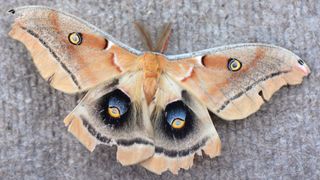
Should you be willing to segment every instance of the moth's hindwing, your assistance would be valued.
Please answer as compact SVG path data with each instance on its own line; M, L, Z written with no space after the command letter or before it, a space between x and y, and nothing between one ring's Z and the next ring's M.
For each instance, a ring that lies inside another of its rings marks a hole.
M167 75L162 75L159 81L159 86L153 102L150 106L151 119L151 123L153 127L154 133L155 154L147 160L141 163L142 166L155 173L160 174L167 170L177 174L180 168L188 169L192 166L195 153L201 154L202 150L212 158L220 154L221 144L219 137L211 120L207 108L200 101L183 89Z
M153 131L147 111L147 106L142 89L142 73L128 73L119 79L115 79L107 83L105 83L89 91L73 112L68 115L64 121L70 132L75 136L92 152L97 144L115 145L118 147L117 152L117 160L123 165L135 164L148 158L154 154Z

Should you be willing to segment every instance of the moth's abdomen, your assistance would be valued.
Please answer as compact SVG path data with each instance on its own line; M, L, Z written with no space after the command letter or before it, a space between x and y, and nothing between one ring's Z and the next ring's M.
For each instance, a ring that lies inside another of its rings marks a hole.
M163 62L165 61L163 57L162 56L151 53L146 53L140 57L139 58L140 62L141 60L143 64L143 73L144 77L143 84L143 88L148 105L152 100L157 90L158 86L157 84L158 84L159 79L162 72Z
M153 99L158 87L157 82L158 84L158 79L154 78L145 78L144 81L143 86L143 90L148 104L150 104L150 103Z

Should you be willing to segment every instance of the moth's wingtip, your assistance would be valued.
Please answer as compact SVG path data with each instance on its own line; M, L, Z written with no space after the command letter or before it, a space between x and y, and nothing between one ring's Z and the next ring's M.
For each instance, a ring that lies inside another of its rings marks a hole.
M15 9L11 9L6 12L8 13L12 15L13 15L17 12L16 11Z

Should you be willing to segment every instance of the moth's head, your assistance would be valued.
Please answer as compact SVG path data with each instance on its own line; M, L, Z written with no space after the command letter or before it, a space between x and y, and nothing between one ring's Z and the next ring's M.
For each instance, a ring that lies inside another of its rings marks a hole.
M140 56L137 58L142 61L147 60L155 60L156 59L158 55L152 52L146 52L144 53Z
M146 73L155 73L157 74L161 72L163 66L165 61L165 57L162 55L158 53L151 52L147 52L142 55L138 57L138 61L139 60L142 62L144 71Z

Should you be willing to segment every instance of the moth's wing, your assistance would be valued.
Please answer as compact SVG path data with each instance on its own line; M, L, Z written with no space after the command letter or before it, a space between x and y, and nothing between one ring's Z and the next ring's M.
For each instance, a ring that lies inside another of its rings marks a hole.
M162 75L159 81L158 89L155 96L154 100L149 107L151 114L150 118L154 131L154 136L155 152L152 157L141 163L142 166L155 173L160 174L167 170L177 174L180 168L188 169L192 166L195 153L201 155L202 151L212 158L220 154L221 142L207 110L206 106L191 94L190 94L182 88L167 75Z
M303 60L293 53L285 49L276 46L263 44L241 44L221 47L192 54L187 54L175 56L170 56L167 58L178 60L168 62L164 71L169 74L172 78L204 103L214 113L224 119L229 120L242 119L257 111L263 103L271 98L272 94L285 85L292 85L301 83L303 78L309 74L310 70ZM236 60L241 62L242 66L238 71L230 71L227 64Z
M107 81L130 70L134 70L140 64L136 60L136 54L140 52L125 46L100 30L84 21L74 16L45 7L37 6L29 6L13 9L9 11L17 17L9 34L13 38L22 42L27 47L31 54L34 62L42 77L48 81L53 87L64 92L73 93L86 90L102 82Z
M75 109L66 117L64 121L69 130L85 147L91 151L99 144L116 145L117 147L117 160L123 165L128 165L135 164L148 158L154 154L153 132L148 113L146 101L142 89L142 72L134 72L124 74L123 77L114 80L108 83L104 83L90 90Z

